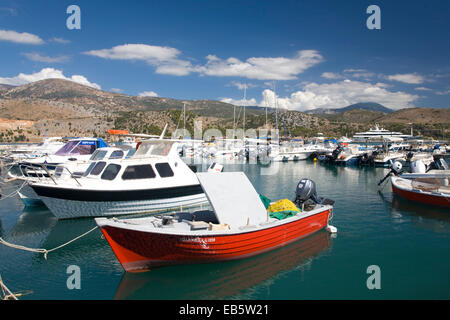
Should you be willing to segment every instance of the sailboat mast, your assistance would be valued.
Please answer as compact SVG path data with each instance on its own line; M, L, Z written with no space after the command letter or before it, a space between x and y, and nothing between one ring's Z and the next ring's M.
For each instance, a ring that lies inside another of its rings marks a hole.
M245 107L246 103L246 92L247 86L245 83L244 88L244 104L243 109L244 107L243 112L244 110L243 115L243 139L245 139L245 117L246 105Z
M183 105L183 110L184 126L184 131L186 128L186 106L184 102Z
M274 100L276 117L276 128L278 131L278 109L277 98L276 91L275 80L273 83L274 96Z

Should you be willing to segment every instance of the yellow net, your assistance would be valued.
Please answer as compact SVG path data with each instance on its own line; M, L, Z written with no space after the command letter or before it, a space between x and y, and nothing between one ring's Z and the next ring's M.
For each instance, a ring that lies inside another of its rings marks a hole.
M300 211L293 202L287 199L283 199L271 204L268 208L268 212L270 213L286 211L293 211L298 212Z

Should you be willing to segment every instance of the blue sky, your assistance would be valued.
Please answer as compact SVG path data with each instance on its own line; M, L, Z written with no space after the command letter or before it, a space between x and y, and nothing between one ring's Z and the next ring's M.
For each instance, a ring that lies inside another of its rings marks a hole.
M26 1L0 0L0 83L17 85L51 77L65 78L106 90L132 95L150 95L180 99L214 99L239 104L257 105L274 104L276 91L278 106L302 111L319 107L336 108L357 102L374 101L391 108L420 107L449 107L450 87L450 1L264 1L161 1ZM81 10L81 30L69 30L66 25L67 6L77 4ZM381 30L369 30L366 25L368 5L378 5L381 11ZM245 84L247 100L243 100Z

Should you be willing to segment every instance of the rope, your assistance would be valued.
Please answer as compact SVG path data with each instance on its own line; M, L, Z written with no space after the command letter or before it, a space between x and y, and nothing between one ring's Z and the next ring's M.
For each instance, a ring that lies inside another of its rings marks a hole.
M2 196L0 200L0 201L16 195L27 183L27 181L24 181L20 187L16 190L9 194L5 196Z
M15 300L18 300L17 296L9 290L3 282L0 274L0 287L2 291L3 298L1 299L5 300L9 300L11 298Z
M6 246L17 249L31 252L40 253L44 254L44 259L47 260L47 254L51 252L61 248L85 236L93 231L99 227L97 226L88 231L63 244L52 249L34 248L29 248L21 245L13 244L10 243L6 241L2 238L0 236L0 243Z

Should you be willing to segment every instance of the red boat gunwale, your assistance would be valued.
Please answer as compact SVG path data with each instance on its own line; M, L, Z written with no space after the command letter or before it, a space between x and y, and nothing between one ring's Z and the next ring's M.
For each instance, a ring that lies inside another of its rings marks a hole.
M397 185L394 177L392 177L391 180L392 189L393 193L409 200L438 206L446 207L450 207L450 203L449 199L443 196L435 195L431 193L404 189Z
M324 206L310 212L306 212L290 218L265 224L257 227L238 230L220 231L202 231L183 233L169 233L168 229L158 228L151 230L132 230L136 225L130 225L105 219L99 224L101 229L117 258L125 270L131 272L138 272L161 266L177 264L217 262L244 258L270 251L306 237L326 227L332 211L332 206Z

